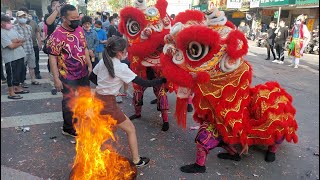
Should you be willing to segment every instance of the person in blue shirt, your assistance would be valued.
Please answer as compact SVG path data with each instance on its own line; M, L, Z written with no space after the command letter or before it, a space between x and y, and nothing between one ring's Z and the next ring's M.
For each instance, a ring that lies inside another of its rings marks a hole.
M82 21L82 27L85 33L86 43L87 41L87 47L89 51L90 59L91 57L92 67L93 67L98 63L95 57L99 56L98 55L96 51L96 49L99 44L99 40L97 32L91 28L92 26L92 21L91 17L87 16L83 16Z
M107 36L106 31L102 29L102 22L98 20L96 20L94 25L94 29L97 33L98 34L99 44L96 48L95 50L96 54L97 54L96 59L97 62L102 59L102 54L104 50L104 45L107 41Z

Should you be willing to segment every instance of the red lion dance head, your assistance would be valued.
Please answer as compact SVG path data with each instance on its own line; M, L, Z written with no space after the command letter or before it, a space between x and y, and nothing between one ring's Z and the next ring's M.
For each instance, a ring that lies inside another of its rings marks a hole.
M269 82L251 88L252 72L251 66L243 59L248 51L248 43L243 33L235 29L234 25L228 21L224 13L216 8L213 8L211 12L204 13L194 10L188 10L177 15L169 34L165 36L165 44L161 60L163 75L177 86L177 94L176 111L175 115L179 124L186 128L186 109L188 96L194 93L193 103L195 110L193 118L200 123L208 122L214 125L223 137L224 142L232 144L240 143L243 144L272 144L276 141L284 137L289 141L297 142L297 137L295 133L297 129L297 124L294 118L295 110L292 104L292 97L275 82Z
M236 69L241 64L243 56L247 53L248 49L247 41L242 32L235 29L233 24L227 20L224 13L215 8L212 11L207 13L206 15L199 11L193 10L188 10L177 15L174 24L169 34L165 37L166 44L164 48L164 55L162 63L166 65L166 70L163 70L166 77L172 81L184 87L191 87L199 83L204 83L209 81L211 76L215 75L218 73L228 72ZM172 68L174 68L176 73L172 73Z
M170 17L166 13L167 4L166 0L158 0L156 4L152 6L147 7L144 0L137 0L133 3L135 7L127 7L121 10L120 14L120 18L119 31L124 34L128 41L128 55L133 67L138 66L147 66L147 67L160 65L160 54L164 45L164 36L169 33L171 25L171 21Z

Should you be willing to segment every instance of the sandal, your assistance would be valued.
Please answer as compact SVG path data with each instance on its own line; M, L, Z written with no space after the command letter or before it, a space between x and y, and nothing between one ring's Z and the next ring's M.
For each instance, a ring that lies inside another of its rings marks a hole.
M22 83L21 86L21 87L25 88L29 88L26 83Z
M40 85L40 83L36 81L31 82L32 85Z
M19 95L16 95L12 96L8 96L8 99L22 99L23 97Z
M30 92L27 90L23 90L19 92L15 92L15 94L26 94Z

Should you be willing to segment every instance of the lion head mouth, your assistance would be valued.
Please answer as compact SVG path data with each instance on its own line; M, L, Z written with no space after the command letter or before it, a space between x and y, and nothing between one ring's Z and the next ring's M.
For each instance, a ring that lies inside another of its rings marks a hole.
M146 56L142 62L142 66L143 65L147 67L154 66L160 66L160 54L162 53L164 45L163 47L163 45L159 45L154 52Z

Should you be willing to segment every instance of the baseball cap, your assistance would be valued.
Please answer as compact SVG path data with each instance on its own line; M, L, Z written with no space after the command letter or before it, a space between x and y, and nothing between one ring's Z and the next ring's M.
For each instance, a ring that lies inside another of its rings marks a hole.
M16 16L19 17L23 15L26 15L26 13L22 11L17 11Z

